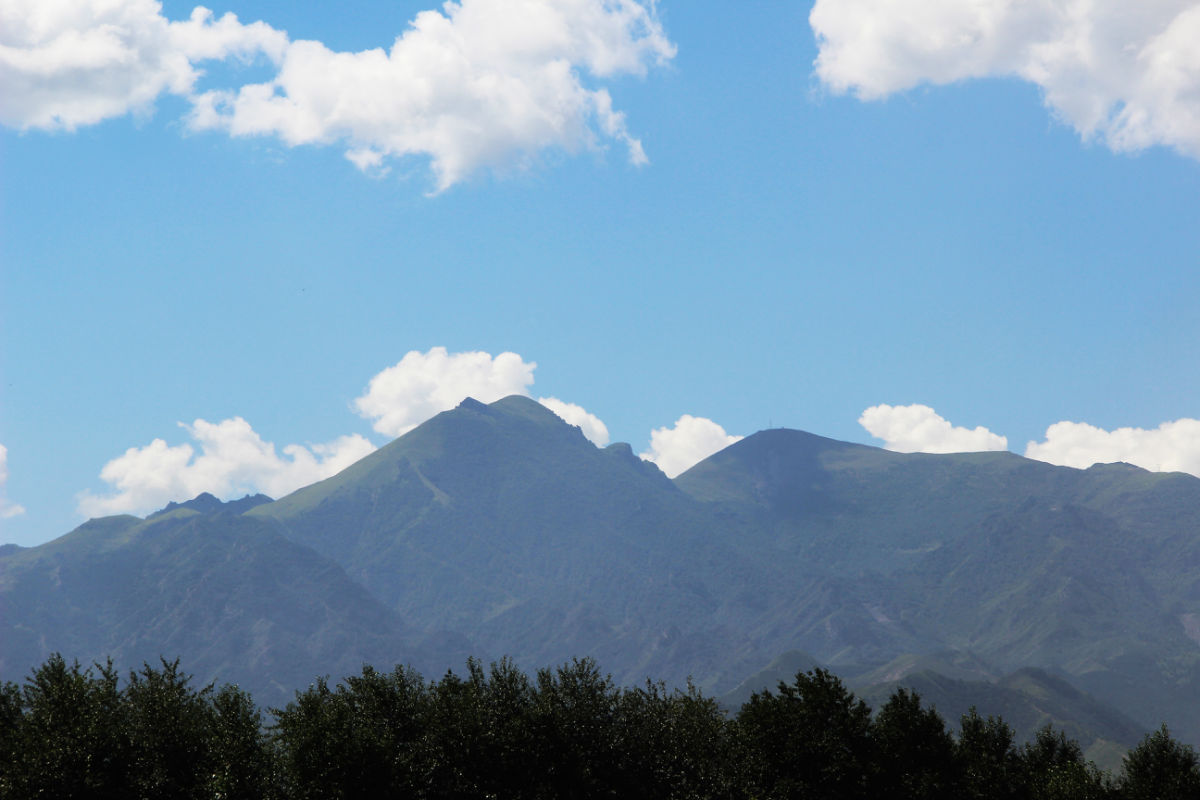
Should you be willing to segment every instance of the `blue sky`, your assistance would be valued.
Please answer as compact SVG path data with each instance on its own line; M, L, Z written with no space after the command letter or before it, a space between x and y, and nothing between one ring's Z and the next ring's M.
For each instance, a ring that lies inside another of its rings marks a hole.
M885 0L728 3L577 0L467 0L457 9L412 2L283 3L230 1L185 30L192 4L130 0L119 19L105 19L91 0L48 5L13 0L0 14L0 120L0 478L0 540L30 545L67 532L91 513L144 512L202 487L224 495L287 487L324 474L467 394L518 391L579 406L562 413L601 441L627 441L672 473L717 445L772 425L909 450L1007 449L1075 467L1112 459L1200 473L1200 63L1190 33L1200 34L1200 3L1161 3L1131 23L1119 3L1097 2L1085 21L1064 18L1065 2L981 0L972 19L939 0L913 0L902 15ZM76 58L100 29L114 31L143 61ZM1067 46L1081 23L1098 38L1083 62ZM287 109L236 91L272 80ZM390 101L419 84L435 95L421 107ZM471 95L483 74L509 103ZM448 51L467 62L461 70L434 67ZM386 53L410 29L411 47ZM359 117L336 116L357 101Z

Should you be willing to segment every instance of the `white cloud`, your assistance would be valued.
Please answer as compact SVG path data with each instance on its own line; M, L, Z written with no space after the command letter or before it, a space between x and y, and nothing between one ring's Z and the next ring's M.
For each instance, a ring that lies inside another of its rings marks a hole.
M487 404L510 395L530 396L529 388L534 382L535 362L526 362L517 353L505 352L495 356L483 351L449 353L445 347L433 347L428 352L410 351L396 364L383 370L371 379L365 393L354 401L355 408L360 415L371 420L376 431L391 437L402 435L438 413L454 408L467 396ZM609 436L605 423L581 406L551 397L541 397L538 401L570 424L579 426L587 438L599 446L607 445Z
M549 148L575 152L611 140L624 144L633 164L647 162L641 143L630 135L606 88L587 85L620 75L639 75L673 57L676 49L663 32L650 0L465 0L419 13L389 48L337 53L318 41L293 41L264 22L243 24L231 13L216 19L210 10L198 6L187 21L168 21L157 0L0 0L0 124L23 129L71 129L132 113L149 113L162 95L182 96L193 105L188 117L191 128L221 130L235 136L270 135L289 145L342 145L348 159L363 171L386 173L389 158L429 157L439 192L479 169L521 167ZM263 57L279 67L268 82L198 91L199 62Z
M203 60L250 59L261 53L275 60L281 58L287 43L286 35L260 22L243 26L232 13L215 19L210 11L198 6L188 20L171 22L162 15L160 3L149 0L0 0L0 124L23 129L72 129L134 112L148 112L161 94L189 95L200 75L194 64Z
M1049 426L1043 442L1029 441L1025 453L1026 457L1059 465L1083 468L1099 463L1126 462L1154 471L1178 471L1200 476L1200 420L1185 418L1164 423L1152 430L1125 427L1109 431L1088 424L1064 421Z
M367 439L354 433L324 444L284 446L280 456L272 443L264 441L243 418L237 417L214 423L199 419L190 425L180 423L193 441L171 447L162 439L130 449L104 466L99 476L111 489L106 493L82 492L78 499L78 511L86 516L147 512L207 492L226 498L259 491L277 498L344 469L376 449ZM508 351L494 357L485 352L448 353L445 347L433 347L426 353L410 351L398 363L373 376L365 393L354 402L359 415L372 420L375 430L390 436L401 435L440 412L452 408L469 396L486 403L514 394L528 396L536 364ZM608 442L608 430L601 420L577 405L546 396L538 401L569 423L580 426L586 437L601 447ZM4 475L3 450L0 446L0 478Z
M448 353L446 347L433 347L426 353L411 350L396 364L380 372L370 380L366 393L355 400L355 408L360 415L371 420L376 431L391 437L400 436L436 414L454 407L468 396L486 404L512 394L526 395L528 386L532 384L536 362L525 362L517 353L505 352L494 357L483 351Z
M670 59L675 53L650 6L631 0L459 0L418 14L390 48L338 53L313 40L290 43L275 79L229 91L211 91L198 96L191 121L194 128L220 128L236 136L272 135L289 145L343 143L348 158L362 169L378 169L385 159L416 155L429 157L439 192L481 168L522 165L548 147L574 152L608 138L624 143L634 164L646 162L641 144L628 133L622 113L614 111L608 91L586 87L581 72L596 78L645 73L649 66Z
M188 443L170 447L163 439L156 439L144 447L130 449L104 466L99 476L113 491L101 495L85 492L79 496L78 511L85 516L98 516L122 513L144 513L163 506L170 501L184 501L206 491L223 498L260 492L276 497L335 474L374 450L374 446L360 435L343 436L329 443L306 446L293 444L284 447L280 457L272 443L264 442L244 419L236 417L215 424L198 418L192 425L180 424L199 447L199 453Z
M946 453L1003 450L1007 448L1007 439L992 432L982 426L971 429L954 426L928 406L917 404L898 406L882 404L865 409L858 421L872 436L884 440L886 449L902 452Z
M0 519L15 517L25 512L24 507L12 503L7 499L6 488L8 478L7 457L7 449L4 445L0 445Z
M599 447L605 447L609 442L609 433L605 424L596 416L588 412L582 407L576 404L565 402L553 397L541 397L538 401L568 423L580 427L585 437Z
M671 428L664 427L652 430L649 450L639 454L641 458L655 463L669 477L673 478L709 456L740 440L742 436L729 435L721 426L709 419L685 414L679 418Z
M945 84L972 78L1015 76L1040 86L1047 106L1086 138L1098 138L1118 152L1165 144L1200 159L1200 4L1193 0L916 0L900 3L889 0L816 0L809 19L818 41L817 75L833 92L851 92L863 99L877 99L924 83Z

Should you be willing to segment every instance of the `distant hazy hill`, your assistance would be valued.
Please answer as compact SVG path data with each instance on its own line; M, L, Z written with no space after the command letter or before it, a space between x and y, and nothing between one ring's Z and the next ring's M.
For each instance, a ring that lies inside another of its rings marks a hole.
M465 656L469 648L455 637L429 637L409 626L353 581L333 562L280 536L269 523L228 513L202 500L203 514L184 504L143 521L129 515L93 520L68 535L40 547L13 550L0 555L0 677L18 681L55 650L87 663L109 656L124 669L157 662L160 655L176 658L202 682L217 679L241 684L265 704L281 702L324 671L338 675L358 671L364 661L376 663L409 662L426 670Z
M1081 744L1088 758L1111 770L1119 769L1123 754L1138 743L1148 730L1117 710L1080 691L1064 679L1035 668L1024 668L992 682L976 680L957 680L928 670L913 673L900 680L859 687L858 692L871 706L880 707L899 685L919 693L924 703L935 706L951 726L956 727L960 718L974 706L980 714L1000 716L1012 726L1019 740L1030 741L1038 729L1050 724Z
M202 496L143 521L128 517L97 520L42 548L0 550L0 632L5 642L0 674L9 679L50 648L89 658L106 651L143 659L172 648L204 675L244 675L261 685L294 686L319 673L355 670L359 660L403 660L441 670L468 648L485 658L509 654L529 668L591 654L622 683L693 678L711 692L725 692L784 652L800 650L841 672L866 675L900 658L977 659L991 681L1029 666L1061 676L1149 728L1166 720L1182 738L1200 742L1200 480L1181 474L1153 474L1122 464L1074 471L1002 453L940 455L900 454L779 428L749 436L671 481L623 444L598 450L575 429L529 398L510 397L487 406L467 399L335 476L272 503L256 498L233 507Z
M899 686L919 693L924 706L934 706L952 729L957 728L961 717L974 707L982 716L1000 716L1012 726L1019 742L1032 741L1037 731L1048 723L1080 743L1088 757L1107 769L1118 770L1124 753L1138 743L1148 730L1114 708L1081 691L1062 678L1035 668L1025 668L1003 676L992 675L989 666L969 654L951 652L925 655L907 654L863 674L848 666L840 670L843 681L877 711ZM718 699L730 711L739 708L754 692L776 691L780 683L791 684L797 672L825 666L808 654L795 651L786 653Z
M1062 670L1076 685L1109 702L1148 728L1164 720L1188 739L1200 741L1200 652L1196 611L1200 597L1200 480L1181 474L1156 474L1118 463L1079 470L1052 466L1007 453L937 455L901 454L837 442L795 431L771 430L753 435L717 454L675 479L678 486L748 533L744 538L778 563L789 562L811 582L849 580L847 611L854 600L870 614L859 616L861 643L900 633L921 644L892 652L971 651L1003 673L1031 665ZM836 665L883 662L876 648L810 636L790 644Z

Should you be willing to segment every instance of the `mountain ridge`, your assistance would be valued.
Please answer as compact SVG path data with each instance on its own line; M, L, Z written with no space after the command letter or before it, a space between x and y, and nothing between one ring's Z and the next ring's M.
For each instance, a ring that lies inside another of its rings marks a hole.
M782 428L756 433L707 458L673 480L620 444L598 449L579 431L530 398L513 396L486 405L469 399L427 421L338 474L274 501L239 510L205 497L175 504L144 520L126 516L96 520L42 547L0 552L0 620L34 628L13 587L13 566L43 560L48 581L54 557L94 564L110 553L152 551L139 526L160 525L183 542L203 529L234 544L267 532L301 549L273 548L289 565L323 559L397 625L347 634L344 652L366 652L349 640L393 642L432 663L468 649L485 658L508 654L527 669L592 655L621 682L635 685L650 676L678 686L690 679L716 694L728 691L783 652L803 650L833 668L871 672L906 654L976 653L999 675L1031 666L1060 675L1151 729L1164 720L1189 741L1200 741L1200 670L1200 482L1187 475L1151 473L1121 464L1078 470L1032 461L1011 453L903 454ZM249 581L207 549L198 574ZM182 568L175 579L183 586L197 578ZM64 627L80 622L64 608ZM163 607L162 620L182 619Z

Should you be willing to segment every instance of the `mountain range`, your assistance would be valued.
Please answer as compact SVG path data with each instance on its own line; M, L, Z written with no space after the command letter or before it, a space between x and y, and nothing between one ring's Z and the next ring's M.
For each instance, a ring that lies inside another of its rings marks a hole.
M111 657L121 667L177 656L199 679L239 682L265 704L280 704L317 676L356 673L362 664L410 663L430 675L461 666L469 653L487 660L507 655L528 669L591 655L621 683L692 681L722 697L769 675L783 654L800 651L863 688L905 684L939 697L947 712L974 698L1028 718L1079 724L1095 747L1129 746L1140 732L1166 722L1182 740L1200 743L1200 478L1112 464L1077 471L1005 453L902 454L786 429L763 430L715 454L672 481L622 443L601 449L536 401L514 395L488 405L467 399L332 477L277 500L257 496L225 504L207 494L148 516L98 518L43 546L0 548L0 679L19 680L53 651L86 661Z

